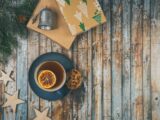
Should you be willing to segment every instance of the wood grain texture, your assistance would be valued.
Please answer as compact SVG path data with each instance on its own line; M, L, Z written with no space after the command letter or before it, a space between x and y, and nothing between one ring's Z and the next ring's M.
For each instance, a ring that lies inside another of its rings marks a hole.
M103 4L103 10L104 10L106 14L105 14L107 18L107 23L103 25L103 29L102 33L103 31L102 46L103 50L102 51L102 61L103 77L102 89L103 99L103 111L102 109L103 114L102 118L107 120L111 120L111 87L112 83L111 78L111 38L110 40L111 36L111 12L110 1L108 0L104 0L102 4Z
M60 100L56 101L53 101L52 104L51 118L54 120L63 120L63 110L62 101ZM51 45L52 45L51 48L52 52L57 52L61 53L62 52L62 48L58 45L57 44L52 42Z
M62 109L63 107L62 113L62 117L61 115L62 119L72 119L72 115L73 107L72 105L73 101L73 97L71 93L71 92L67 95L69 96L67 96L61 101L62 103ZM69 59L73 60L73 53L72 49L68 50L67 50L63 48L62 51L62 53L68 57ZM59 47L61 48L60 45Z
M107 22L104 24L92 29L87 32L77 36L70 50L66 50L46 37L30 30L27 40L18 37L19 45L10 58L8 64L0 64L0 70L4 70L7 74L11 72L11 77L15 79L15 82L11 82L5 87L0 80L0 105L1 105L5 102L4 89L8 93L13 94L18 89L20 89L20 98L26 101L26 103L19 105L16 114L9 108L2 109L3 113L0 106L0 117L4 120L32 120L35 116L34 107L43 112L44 108L49 108L48 116L53 120L160 120L160 77L159 73L160 69L160 57L159 53L160 49L160 0L98 0L100 3L107 18ZM84 83L81 90L71 91L67 96L60 100L54 101L47 101L40 98L32 91L27 81L28 77L28 70L33 61L40 55L51 51L62 53L69 57L74 63L75 68L81 71Z
M78 118L78 104L76 100L76 96L75 98L76 94L75 92L71 92L71 96L72 96L71 100L72 104L71 102L72 106L72 118L73 120L77 120ZM80 36L79 35L76 39L76 42L75 40L74 45L72 49L73 50L72 55L72 61L74 62L74 66L76 70L78 66L77 62L78 60L78 40Z
M17 72L16 65L16 61L17 63L16 58L16 54L17 54L16 50L14 50L12 55L9 61L8 60L8 64L5 65L5 69L4 67L6 73L10 74L10 78L11 76L15 81L11 82L9 82L7 86L5 88L5 92L6 92L11 95L13 95L16 90L16 86L17 88L16 84L16 70ZM4 120L6 119L9 120L15 120L16 115L17 114L13 112L12 108L8 107L6 108L4 108Z
M61 115L62 119L73 119L72 115L73 117L73 97L74 97L71 91L70 92L68 95L69 96L66 96L62 101L61 99L62 105L62 109L63 107L62 113L62 117ZM71 60L73 61L73 54L74 56L73 48L72 48L69 50L67 50L63 48L64 49L61 49L61 53L62 53L66 56ZM60 46L58 47L62 48Z
M92 49L93 53L92 57L93 69L93 85L92 83L93 94L94 96L92 97L94 101L93 101L92 105L94 105L94 109L93 110L94 114L92 114L93 120L102 120L103 118L103 102L102 98L103 94L102 92L103 88L102 90L103 76L103 71L102 67L103 63L102 64L103 60L103 54L102 56L103 51L102 47L103 39L103 27L104 26L100 25L99 26L93 29L92 36L93 36L92 41L93 39L92 44ZM102 0L99 0L100 4L102 4Z
M4 100L3 96L4 90L4 85L2 81L0 81L0 105L4 104L3 103L3 98Z
M145 0L143 4L143 111L144 109L143 114L143 119L146 120L150 120L152 119L151 110L151 21L150 16L151 18L151 13L150 9L151 5L150 4L151 0Z
M25 101L27 101L24 104L20 104L17 108L17 112L16 119L26 120L27 116L27 104L28 94L27 89L28 91L28 86L27 82L28 80L28 74L25 74L28 72L27 65L27 47L28 49L27 42L28 42L27 39L21 38L19 37L18 39L19 45L17 49L17 89L20 90L19 93L19 98ZM22 64L19 64L20 63Z
M28 71L32 63L39 55L39 34L32 31L31 33L30 31L28 42ZM30 87L28 87L28 120L32 120L35 116L34 108L38 109L40 108L39 103L39 97L32 91Z
M93 116L92 116L94 120L102 120L102 79L103 81L102 76L102 26L101 26L97 27L97 28L93 30L93 44L92 42L93 50L93 57L92 59L94 68L93 66L93 83L92 87L93 91L93 101L92 105L94 105L94 112Z
M1 91L0 96L1 99L0 100L0 105L4 104L3 103L3 95L4 89L4 85L3 81L0 81L0 90L1 88L0 93ZM0 63L0 70L3 70L4 72L4 64ZM0 73L0 76L2 76L2 73Z
M160 77L159 72L160 68L160 64L159 59L160 61L160 56L158 52L159 50L160 52L160 33L159 35L160 27L160 13L159 15L160 8L160 1L158 0L152 0L151 3L151 9L152 7L151 12L151 80L152 98L151 96L152 100L152 120L160 120L160 103L159 105L160 101L160 89L159 84L160 86L160 79L159 81Z
M112 66L111 70L112 76L112 119L117 120L121 120L122 118L122 27L121 23L122 23L121 17L122 11L122 4L121 0L113 0L112 3L112 15L111 22L112 20L111 29L111 38L112 42L111 44L112 56L111 60Z
M83 94L81 95L83 96L79 97L80 101L78 106L79 112L78 110L79 114L78 112L79 116L78 114L79 117L78 118L79 120L84 119L88 118L87 117L87 90L88 92L87 83L87 65L88 49L87 32L85 33L82 35L81 35L79 40L78 41L78 56L77 56L78 58L77 63L78 69L81 73L83 77L82 80L83 78L83 86L80 92L80 94ZM80 62L83 61L83 63Z
M1 106L3 105L4 101L4 84L1 80L0 83L0 108L1 110L0 115L0 119L3 120L4 118L4 110ZM4 70L4 66L1 62L0 65L0 70ZM1 73L0 75L1 77Z
M142 0L134 0L132 1L131 16L132 16L131 19L131 39L131 116L132 116L131 118L135 120L143 120L143 103L142 88L143 82L142 65L143 67L142 60L143 55L142 52L142 32L142 15L143 5Z
M88 38L87 42L88 48L87 55L88 53L87 58L87 70L86 68L87 72L87 118L85 119L89 120L92 120L92 104L93 106L92 101L92 92L93 78L93 73L92 68L93 70L92 57L92 31L91 29L88 33L88 37L87 40Z
M123 105L122 112L122 119L125 120L130 120L131 118L131 87L131 69L130 71L131 65L131 50L130 52L131 44L131 32L130 34L131 29L130 25L131 19L131 6L130 4L131 0L123 0L122 13L122 34L123 32L122 39L123 39L122 44L123 48L122 48L123 53L122 58L122 89L122 107Z

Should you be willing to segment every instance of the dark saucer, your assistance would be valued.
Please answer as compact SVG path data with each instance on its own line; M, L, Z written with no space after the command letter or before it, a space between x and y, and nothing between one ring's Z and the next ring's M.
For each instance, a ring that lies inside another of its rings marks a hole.
M56 61L60 63L65 68L66 72L67 72L73 69L74 68L73 63L70 59L63 54L58 53L54 52L52 52L50 53L44 54L38 57L32 64L29 70L29 81L28 79L31 88L34 92L37 95L41 98L48 100L55 100L62 99L69 91L69 90L65 84L61 89L60 89L56 91L52 92L45 91L40 88L36 83L34 78L34 74L36 69L39 65L40 64L43 62L48 61Z

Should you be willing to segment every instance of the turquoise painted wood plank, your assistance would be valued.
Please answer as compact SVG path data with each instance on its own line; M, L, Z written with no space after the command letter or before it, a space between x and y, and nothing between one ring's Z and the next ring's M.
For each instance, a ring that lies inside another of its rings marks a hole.
M159 55L160 47L160 11L160 1L158 0L151 0L151 31L151 87L152 93L151 91L152 108L152 116L151 114L152 120L160 120L160 89L160 73L159 75L160 67L160 61L159 63L160 57L160 53Z
M130 90L131 82L131 69L130 71L131 65L131 56L130 52L131 36L130 32L131 28L130 29L131 13L130 15L131 11L131 3L130 5L131 0L123 0L122 3L122 11L123 9L122 16L122 29L123 35L122 37L123 41L122 42L123 46L122 44L123 48L122 61L123 68L122 66L122 106L123 104L122 113L122 119L125 120L130 120L131 118L131 88Z
M28 119L27 116L28 115L27 110L27 104L28 96L27 92L28 86L28 76L27 71L28 73L27 62L27 48L28 48L27 44L27 40L23 38L20 38L19 36L18 41L19 45L17 49L17 89L20 90L19 93L19 98L25 101L25 103L18 106L16 117L16 120L26 120Z
M143 111L144 109L143 114L143 119L146 120L150 120L152 119L151 114L152 116L151 111L151 21L150 16L151 18L151 11L150 13L151 9L151 3L150 5L151 0L145 0L143 4L144 8L143 6Z
M111 43L112 49L112 59L111 57L112 65L112 71L111 69L112 75L112 119L117 120L121 120L122 118L122 24L121 26L122 22L121 18L122 12L122 4L120 0L113 0L112 3L112 13L111 22L112 20L111 29L112 34L111 32L112 45Z
M143 120L143 96L142 92L143 86L143 73L142 69L143 65L142 60L143 56L142 45L143 41L142 35L143 37L142 30L142 20L143 4L142 0L133 0L131 3L132 8L131 15L131 119L138 120Z
M103 26L103 37L102 35L103 42L103 46L102 46L103 48L102 53L103 51L102 59L103 61L102 60L103 78L103 82L102 86L103 94L102 98L103 100L102 106L103 104L103 114L102 118L105 120L111 120L111 82L112 84L111 77L111 12L110 1L108 0L104 0L102 4L103 9L106 17L107 19L107 24L106 22Z

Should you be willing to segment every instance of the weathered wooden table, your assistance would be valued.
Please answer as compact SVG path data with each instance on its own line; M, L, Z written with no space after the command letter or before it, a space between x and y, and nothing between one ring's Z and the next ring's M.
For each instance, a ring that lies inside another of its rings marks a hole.
M15 92L16 88L20 90L20 98L25 100L25 104L19 105L16 114L16 120L32 120L35 116L34 107L42 111L49 107L49 111L48 115L54 120L130 120L160 120L160 53L159 55L160 47L160 0L99 0L107 17L107 23L91 30L77 37L72 48L68 51L62 48L55 43L40 34L30 31L27 39L18 38L19 46L10 59L8 64L4 65L1 64L0 69L4 70L8 73L13 71L11 75L16 81L16 83L10 82L6 87L6 92L11 94ZM82 72L83 76L85 90L84 95L77 97L77 94L73 93L70 94L62 100L54 101L46 101L36 96L32 91L28 83L28 70L32 62L40 55L51 51L63 53L73 60L76 67ZM10 108L4 109L4 116L5 120L14 120L14 114ZM0 86L1 98L1 104L4 103L4 87L2 82Z

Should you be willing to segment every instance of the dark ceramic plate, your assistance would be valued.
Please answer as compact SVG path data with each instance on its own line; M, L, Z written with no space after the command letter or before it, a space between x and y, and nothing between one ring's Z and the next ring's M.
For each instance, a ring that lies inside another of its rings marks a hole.
M71 60L69 58L62 54L54 52L49 53L45 54L44 54L37 58L32 64L29 70L29 82L30 86L35 93L36 94L40 97L47 100L55 100L62 99L69 91L69 90L65 84L61 89L60 89L56 91L52 92L45 91L43 90L39 87L38 86L35 81L34 74L36 69L39 65L40 64L43 62L48 61L56 61L60 63L65 68L66 72L67 72L73 69L73 64Z

